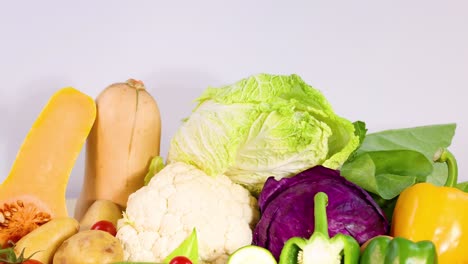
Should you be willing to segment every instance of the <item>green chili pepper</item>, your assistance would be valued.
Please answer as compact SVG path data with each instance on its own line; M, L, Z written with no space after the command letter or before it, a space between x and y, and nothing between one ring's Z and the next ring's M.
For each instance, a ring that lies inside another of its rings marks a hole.
M279 264L309 264L313 263L328 264L342 263L347 264L354 264L358 263L359 259L360 250L358 242L351 236L342 234L338 234L331 239L328 232L328 221L326 211L326 207L328 203L328 196L323 192L318 192L314 197L314 215L315 223L314 232L308 240L300 237L293 237L287 240L281 252L280 257ZM344 262L340 262L343 258Z
M372 239L364 250L360 260L360 264L390 264L394 263L405 264L415 263L434 264L438 264L436 249L433 243L427 240L423 241L415 242L409 240L401 237L397 237L393 238L384 236L380 236Z

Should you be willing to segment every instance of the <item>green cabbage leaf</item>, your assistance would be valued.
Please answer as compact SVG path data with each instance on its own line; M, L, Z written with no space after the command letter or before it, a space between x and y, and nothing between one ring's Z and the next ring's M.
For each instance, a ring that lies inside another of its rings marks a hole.
M230 85L218 88L207 88L197 100L197 105L189 117L185 119L172 139L170 144L167 162L183 162L194 165L212 177L223 173L235 182L244 186L254 193L258 193L269 176L273 176L277 179L292 176L308 168L319 165L337 170L357 148L360 144L359 133L355 133L355 127L352 122L336 114L323 94L306 83L297 75L279 75L259 74L247 78Z

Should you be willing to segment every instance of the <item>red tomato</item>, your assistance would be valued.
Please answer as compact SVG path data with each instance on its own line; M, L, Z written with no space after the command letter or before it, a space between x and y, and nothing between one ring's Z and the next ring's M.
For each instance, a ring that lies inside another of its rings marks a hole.
M188 258L184 256L176 256L178 257L174 257L169 263L170 264L192 264L192 263L189 258Z
M24 264L43 264L43 263L37 260L36 260L31 259L27 260L21 263Z
M117 231L115 227L112 222L104 220L103 220L96 222L91 228L91 230L99 230L107 232L114 236L116 235Z

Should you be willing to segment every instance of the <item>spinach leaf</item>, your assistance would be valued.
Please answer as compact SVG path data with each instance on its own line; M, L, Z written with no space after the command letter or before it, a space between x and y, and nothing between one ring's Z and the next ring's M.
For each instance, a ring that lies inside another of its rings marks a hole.
M377 181L375 175L375 165L370 156L366 154L362 154L351 161L348 160L340 169L340 174L350 181L354 183L369 192L372 193L378 194Z
M456 188L457 188L465 192L468 192L468 181L460 183L459 182L456 186Z
M426 182L432 183L433 184L437 186L443 186L445 183L447 179L448 173L448 169L446 163L441 163L435 162L437 163L433 163L433 172L429 175L427 177Z
M417 181L424 181L427 176L432 172L432 162L419 152L410 150L391 150L387 151L374 151L365 153L358 156L353 160L345 163L341 169L341 175L370 192L378 195L385 199L391 199L397 196L404 189L412 185Z
M449 147L456 130L456 124L452 123L447 124L441 124L399 129L387 130L375 133L368 134L357 152L358 153L379 150L384 150L407 149L418 151L424 155L430 160L432 160L435 153L441 148L445 148ZM433 172L421 181L432 183L439 186L443 185L445 183L447 176L447 166L443 163L433 163Z
M405 189L411 186L416 183L416 177L412 176L404 176L392 174L381 174L376 176L379 188L379 194L382 198L387 200L392 199L396 197ZM392 186L389 188L387 187Z
M446 163L435 163L433 159L436 152L440 149L449 147L455 132L456 124L440 124L435 125L382 131L365 135L361 145L345 163L341 169L341 174L350 181L360 186L371 194L373 198L383 210L389 221L391 222L394 207L400 193L406 188L418 182L428 182L438 185L443 185L447 179L448 171ZM468 182L457 185L461 190L468 191Z
M433 162L433 156L439 149L449 147L455 132L456 124L439 124L435 125L398 129L387 130L365 135L363 142L351 158L347 160L341 169L341 174L349 180L360 186L369 192L374 194L386 200L392 199L399 195L402 190L418 182L430 182L437 185L443 185L447 177L447 168L446 164ZM360 124L354 124L357 129Z
M438 125L423 126L410 128L396 129L367 134L363 142L357 152L359 154L372 151L395 150L401 150L405 149L418 151L425 155L430 160L432 160L434 155L439 148L446 148L450 145L456 129L456 124L440 124Z
M398 196L392 199L388 200L386 200L379 196L371 193L371 196L376 202L383 211L387 219L391 224L392 221L393 213L396 203L398 199Z
M391 150L387 151L377 151L366 153L371 156L374 163L376 167L375 175L386 174L393 174L403 176L415 176L419 182L425 181L427 175L431 173L433 169L431 161L427 159L424 155L416 151L412 150Z

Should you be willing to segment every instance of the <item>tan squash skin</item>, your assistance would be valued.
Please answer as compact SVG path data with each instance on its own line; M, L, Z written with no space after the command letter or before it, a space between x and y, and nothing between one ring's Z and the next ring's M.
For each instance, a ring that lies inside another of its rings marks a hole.
M155 100L146 90L142 82L131 79L124 83L113 84L103 90L96 100L97 112L96 121L87 140L85 164L85 176L82 190L75 209L75 218L81 220L86 211L95 200L102 199L109 200L126 209L128 196L143 186L143 180L151 160L155 156L159 155L160 148L161 122L159 109Z

